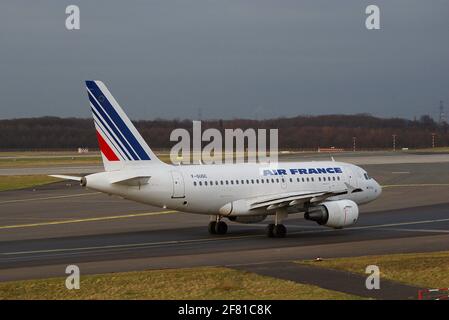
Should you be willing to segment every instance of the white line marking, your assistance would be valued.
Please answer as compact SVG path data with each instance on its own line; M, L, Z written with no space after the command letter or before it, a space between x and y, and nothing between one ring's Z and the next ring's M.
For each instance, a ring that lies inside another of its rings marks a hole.
M265 237L265 235L247 235L245 236L238 236L222 238L206 238L183 240L179 240L156 242L139 243L118 245L99 246L89 247L66 248L30 251L8 252L0 253L3 256L9 256L25 254L31 254L64 252L79 251L85 250L86 251L111 249L130 248L136 248L148 246L149 247L158 247L167 245L182 244L206 242L212 242L222 240L234 240ZM345 229L328 229L293 232L289 234L308 234L313 233L336 232L340 232L343 230L359 230L381 228L398 226L409 225L414 225L432 223L449 221L449 218L445 219L441 219L397 223L385 224L356 227Z
M183 240L176 240L159 242L137 243L133 244L113 245L104 246L88 247L69 248L53 249L46 250L26 251L15 252L1 253L1 255L14 255L27 254L42 253L61 252L65 252L85 250L87 251L92 250L98 250L123 248L136 247L151 246L151 247L155 246L177 244L193 243L202 242L209 242L221 240L230 240L260 237L265 235L247 235L245 236L238 236L223 238L206 238Z
M5 201L1 201L0 204L15 203L26 202L44 200L48 200L57 199L70 198L95 195L100 194L102 193L100 192L94 192L90 193L85 193L69 195L59 196L46 197L40 198L20 199L9 200Z
M387 230L392 230L402 232L415 232L432 233L449 233L449 230L440 229L416 229L398 228L395 228L391 229L384 229Z
M11 229L33 227L38 227L42 226L55 225L75 223L89 222L98 221L112 220L119 219L140 217L149 216L168 214L174 213L178 213L178 211L170 210L164 211L159 211L143 213L127 214L124 215L108 216L89 218L75 219L55 221L52 221L36 223L14 225L0 226L0 230L3 229Z
M383 185L380 187L384 188L399 187L426 187L443 186L449 186L449 184L445 183L440 183L442 184L407 184L389 185Z

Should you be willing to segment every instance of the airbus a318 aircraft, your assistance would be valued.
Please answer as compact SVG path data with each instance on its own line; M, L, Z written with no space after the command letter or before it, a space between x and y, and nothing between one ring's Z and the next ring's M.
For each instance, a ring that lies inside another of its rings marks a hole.
M208 229L210 234L225 234L228 228L224 218L240 223L259 223L272 214L275 222L267 225L267 237L285 237L287 232L283 222L289 214L304 213L304 218L332 228L341 228L354 224L360 215L358 205L375 200L381 193L381 186L361 168L351 164L333 161L293 162L280 162L275 165L257 163L197 165L173 165L162 162L152 151L106 87L101 81L85 81L105 171L81 177L58 175L53 177L80 181L82 186L108 194L120 196L127 199L151 205L186 212L209 215L210 219Z

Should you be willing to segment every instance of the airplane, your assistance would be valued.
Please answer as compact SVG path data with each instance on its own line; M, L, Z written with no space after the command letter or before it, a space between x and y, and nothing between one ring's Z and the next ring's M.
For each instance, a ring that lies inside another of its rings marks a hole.
M150 148L102 81L85 81L105 171L81 177L61 175L52 175L53 177L79 181L83 187L153 206L184 212L202 214L210 216L208 230L210 234L220 235L227 234L228 226L224 219L243 224L263 222L268 216L274 216L274 223L267 224L266 233L268 237L281 238L286 236L287 230L283 222L290 214L303 213L305 219L332 228L339 229L355 224L359 216L359 205L373 201L381 195L381 187L364 169L352 164L334 161L290 162L269 163L211 164L176 165L162 162Z

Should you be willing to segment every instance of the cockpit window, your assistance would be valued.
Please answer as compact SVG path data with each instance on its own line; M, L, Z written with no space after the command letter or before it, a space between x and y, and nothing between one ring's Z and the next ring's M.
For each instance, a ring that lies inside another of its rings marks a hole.
M372 178L370 177L369 177L367 173L364 173L364 176L366 180L368 180Z

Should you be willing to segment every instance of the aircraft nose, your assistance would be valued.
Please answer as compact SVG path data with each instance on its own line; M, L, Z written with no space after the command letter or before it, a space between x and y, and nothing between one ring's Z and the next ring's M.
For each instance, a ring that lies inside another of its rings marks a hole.
M376 198L380 196L382 192L382 188L378 182L373 179L374 183L374 189L376 194Z

